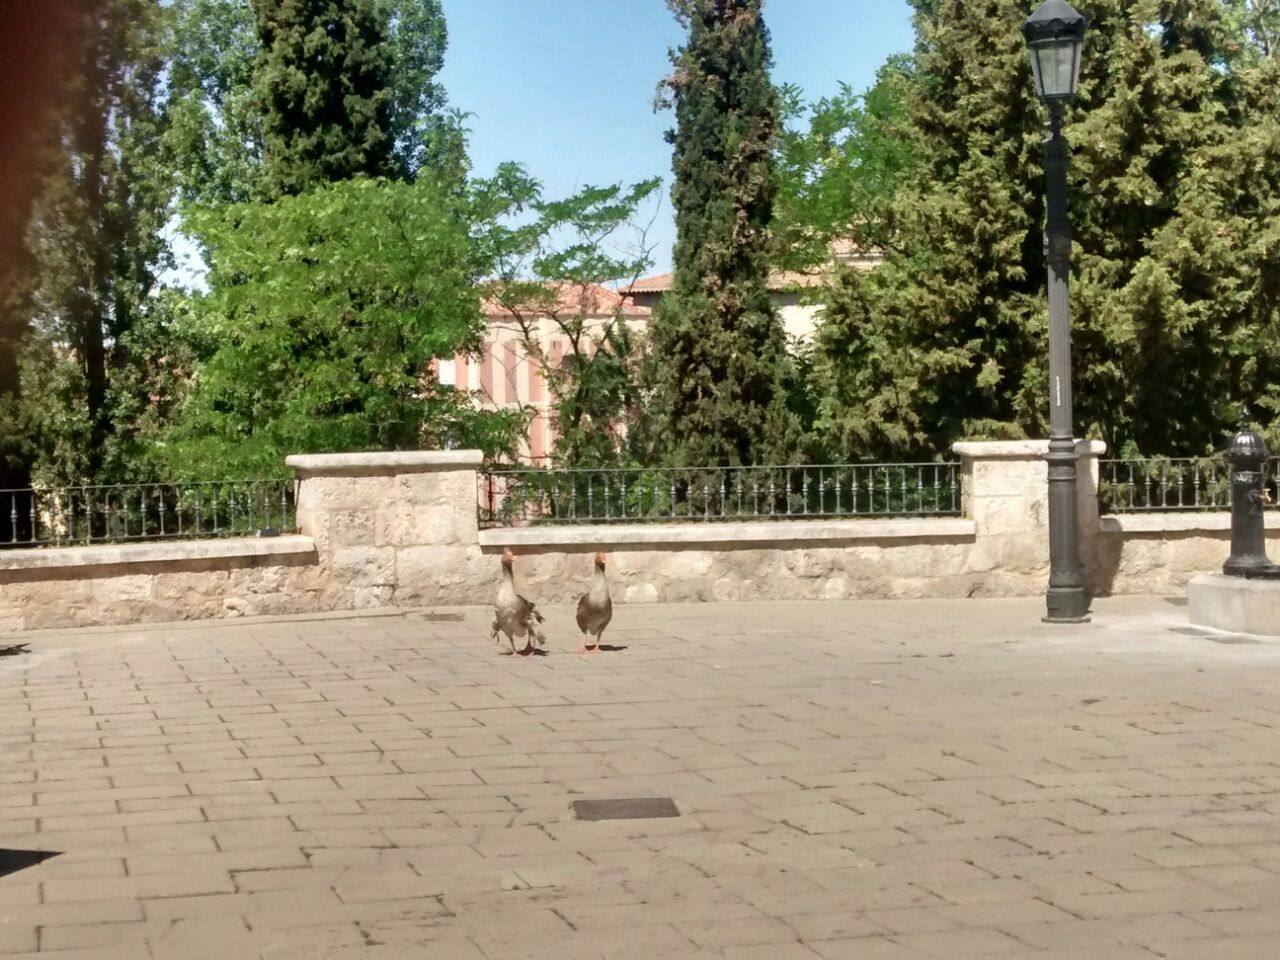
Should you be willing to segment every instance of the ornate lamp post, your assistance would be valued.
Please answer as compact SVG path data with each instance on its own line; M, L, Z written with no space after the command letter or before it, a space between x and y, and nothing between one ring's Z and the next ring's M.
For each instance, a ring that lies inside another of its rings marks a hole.
M1062 134L1064 109L1077 93L1082 48L1089 21L1064 0L1045 0L1023 25L1038 94L1048 107L1049 117L1045 153L1047 204L1046 246L1048 266L1050 401L1050 442L1048 454L1050 569L1047 622L1079 622L1086 619L1089 605L1079 553L1076 445L1073 426L1071 373L1069 283L1071 240L1067 206L1068 149Z

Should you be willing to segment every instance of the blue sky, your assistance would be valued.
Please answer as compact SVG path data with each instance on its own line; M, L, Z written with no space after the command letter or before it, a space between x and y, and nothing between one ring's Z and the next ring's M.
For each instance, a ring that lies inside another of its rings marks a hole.
M471 153L476 175L487 175L499 161L519 160L545 183L549 197L564 196L583 186L670 176L670 149L662 136L673 120L670 113L655 114L651 106L657 84L668 70L667 49L680 42L681 32L662 0L443 0L451 38L443 79L454 106L471 113ZM812 99L834 92L842 81L864 89L889 55L909 49L913 40L907 0L767 0L765 11L773 36L776 81L800 85ZM667 270L675 231L666 192L649 240L658 244L656 270Z

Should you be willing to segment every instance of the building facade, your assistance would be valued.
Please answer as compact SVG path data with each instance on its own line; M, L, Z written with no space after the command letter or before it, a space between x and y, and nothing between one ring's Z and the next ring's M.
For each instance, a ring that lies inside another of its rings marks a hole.
M593 355L611 322L624 322L636 333L644 333L666 293L672 289L674 274L667 273L640 279L618 291L594 284L562 286L547 301L534 304L511 303L496 297L483 301L487 332L479 355L458 354L454 359L437 363L438 382L466 390L491 409L521 409L531 414L521 454L524 459L539 463L551 454L555 439L554 405L547 383L547 371L558 369L575 349ZM790 341L810 343L815 335L819 308L809 302L808 292L828 282L826 273L774 272L769 281L770 294ZM871 270L883 260L878 254L836 249L834 257L836 264Z
M555 443L554 405L547 382L548 372L559 368L576 349L593 356L611 323L623 322L639 333L647 329L652 311L603 286L589 285L560 288L553 303L513 304L492 297L482 303L487 329L479 356L459 353L454 359L437 362L438 382L469 391L482 405L492 409L517 409L529 412L530 417L521 456L535 463L548 457Z

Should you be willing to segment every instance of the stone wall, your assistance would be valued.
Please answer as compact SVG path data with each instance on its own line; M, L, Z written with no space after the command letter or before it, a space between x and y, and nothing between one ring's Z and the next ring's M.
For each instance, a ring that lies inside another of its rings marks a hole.
M495 563L485 561L479 543L476 499L482 455L477 451L424 452L295 456L287 459L299 479L298 520L300 531L314 539L324 574L332 583L338 609L366 609L386 606L415 607L433 604L465 604L484 601L493 582Z
M328 583L319 575L314 544L304 536L0 552L0 631L6 631L295 613L332 608Z
M963 513L976 524L977 535L969 562L970 569L981 577L980 596L1016 596L1043 593L1048 579L1048 441L958 442L953 448L962 463ZM1098 535L1098 459L1107 449L1100 441L1079 441L1077 445L1078 471L1078 509L1081 555L1085 560L1092 555Z
M1226 512L1135 514L1102 517L1097 545L1091 556L1091 586L1096 595L1129 594L1182 594L1192 578L1201 573L1219 572L1230 551L1230 515ZM1280 518L1275 511L1269 511L1266 518L1269 556L1280 560Z
M971 566L977 528L971 520L956 518L921 518L898 520L788 521L612 527L564 527L485 530L479 536L488 558L490 592L497 555L507 546L519 555L517 574L521 590L546 602L576 602L592 574L594 553L607 552L613 594L624 602L667 602L769 599L843 599L853 597L961 597L982 594L984 577Z
M479 452L461 451L303 456L288 458L298 478L298 535L274 538L0 552L0 630L268 614L489 603L497 587L501 549L517 552L517 580L527 596L543 602L573 602L587 585L595 551L608 552L615 596L622 602L1002 596L1040 596L1047 584L1047 442L957 443L963 478L963 517L541 527L479 531L476 520ZM1227 513L1098 517L1096 489L1100 443L1079 443L1081 549L1094 593L1178 593L1195 573L1219 569L1229 550Z
M1043 593L1048 576L1047 441L960 443L954 448L962 463L963 518L872 519L837 521L776 521L749 523L503 529L480 532L481 545L492 555L508 547L523 557L519 565L520 584L531 594L558 603L577 599L592 571L591 555L598 550L611 554L611 575L619 598L629 602L674 602L691 600L812 599L1026 596ZM1080 530L1083 550L1092 551L1098 539L1097 458L1106 449L1102 443L1080 442Z

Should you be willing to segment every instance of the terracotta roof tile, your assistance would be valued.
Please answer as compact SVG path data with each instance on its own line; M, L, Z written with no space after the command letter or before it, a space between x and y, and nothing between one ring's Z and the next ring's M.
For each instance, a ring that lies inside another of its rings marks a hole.
M816 270L812 272L775 271L771 273L768 283L769 291L775 292L820 286L827 281L825 271ZM846 241L840 241L832 246L833 257L838 263L859 266L865 269L870 269L879 264L883 258L878 251L863 252ZM674 273L664 273L638 280L622 290L623 295L665 293L672 289L674 282Z
M556 296L552 309L558 314L579 314L583 316L602 317L611 316L620 309L627 316L647 316L651 313L647 308L637 307L619 293L597 284L560 284L555 287ZM496 296L482 298L482 310L487 317L508 316L513 305L504 303ZM535 313L545 312L546 304L539 302L522 305L516 304L515 308Z

